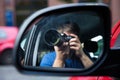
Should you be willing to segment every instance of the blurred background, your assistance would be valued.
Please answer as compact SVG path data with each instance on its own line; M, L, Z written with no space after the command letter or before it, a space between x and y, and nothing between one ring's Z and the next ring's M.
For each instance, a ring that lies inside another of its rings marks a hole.
M65 4L74 3L92 2L103 3L107 4L110 8L111 10L112 22L112 26L114 26L116 22L118 22L120 19L120 0L0 0L0 80L28 80L26 79L33 80L52 80L72 80L74 79L70 77L63 77L41 76L35 76L29 75L31 76L21 74L18 72L12 64L12 48L13 50L15 40L20 27L20 26L25 19L33 13L38 10L48 7L52 6ZM87 78L85 79L80 79L83 80L93 80L93 79ZM97 79L94 79L94 80L98 80L98 77L94 77ZM77 78L73 80L79 80ZM111 79L107 79L105 80L109 80ZM102 78L101 80L103 80Z
M34 12L40 9L51 6L64 4L75 3L90 2L95 2L108 4L112 12L112 24L114 25L120 18L120 9L119 11L120 6L119 3L120 5L120 0L0 0L0 26L15 26L20 27L20 25L26 17L27 17Z

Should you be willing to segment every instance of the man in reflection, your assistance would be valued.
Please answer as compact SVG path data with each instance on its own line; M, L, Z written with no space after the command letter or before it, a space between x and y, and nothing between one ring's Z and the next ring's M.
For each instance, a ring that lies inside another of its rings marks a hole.
M67 36L71 36L72 37L68 42L64 42L59 46L54 46L54 50L55 50L54 52L50 52L50 53L44 55L43 59L41 61L40 66L45 67L59 67L63 68L61 67L70 68L87 68L91 66L92 64L93 66L93 61L91 59L89 55L86 51L83 50L83 46L80 41L80 37L79 36L80 30L78 25L72 22L66 22L65 24L61 25L59 25L61 26L57 28L59 29L57 29L59 33L63 33L67 35Z

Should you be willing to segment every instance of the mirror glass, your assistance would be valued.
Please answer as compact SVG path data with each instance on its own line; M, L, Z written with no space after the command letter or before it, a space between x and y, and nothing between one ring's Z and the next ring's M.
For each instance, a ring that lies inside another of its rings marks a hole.
M50 68L49 67L69 68L85 69L90 67L95 64L94 63L98 61L103 51L104 46L103 35L104 31L103 28L100 27L103 26L103 22L101 18L97 13L90 11L81 11L77 12L73 12L61 13L57 13L41 16L35 20L29 26L25 32L24 32L20 41L19 48L17 51L19 62L22 66L44 67Z

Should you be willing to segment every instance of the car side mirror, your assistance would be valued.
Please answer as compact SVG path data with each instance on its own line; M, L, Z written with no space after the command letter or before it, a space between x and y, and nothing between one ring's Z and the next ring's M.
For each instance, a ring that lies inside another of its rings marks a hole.
M38 11L34 13L25 20L21 26L19 33L17 37L15 46L14 51L14 62L18 70L22 72L29 72L33 74L36 73L40 74L44 74L44 73L49 75L53 74L58 75L67 75L71 76L76 75L110 75L107 71L103 73L101 72L108 69L104 69L106 65L105 60L106 62L109 56L110 46L109 48L110 36L111 20L110 11L106 4L90 3L84 3L82 4L78 3L76 4L68 4L46 8L42 10L38 10Z

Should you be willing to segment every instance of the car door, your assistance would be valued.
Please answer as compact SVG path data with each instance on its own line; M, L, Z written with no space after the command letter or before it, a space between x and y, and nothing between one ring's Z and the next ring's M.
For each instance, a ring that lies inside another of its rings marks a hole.
M119 48L120 46L120 21L119 21L112 27L111 36L111 40L110 47L113 48ZM101 76L92 77L88 76L86 77L70 77L69 80L104 80L102 79L107 80L112 80L112 77L104 76L105 77Z
M31 66L32 65L32 61L33 57L32 58L33 53L33 49L34 49L33 45L35 44L35 38L36 40L35 36L36 37L35 35L36 27L31 27L30 29L26 30L26 33L25 31L24 36L21 41L20 48L19 47L20 52L21 52L20 55L22 57L18 60L22 61L20 62L24 61L22 64ZM25 53L23 54L21 54L21 53ZM22 60L23 58L24 60ZM32 42L32 43L31 44L31 42Z

